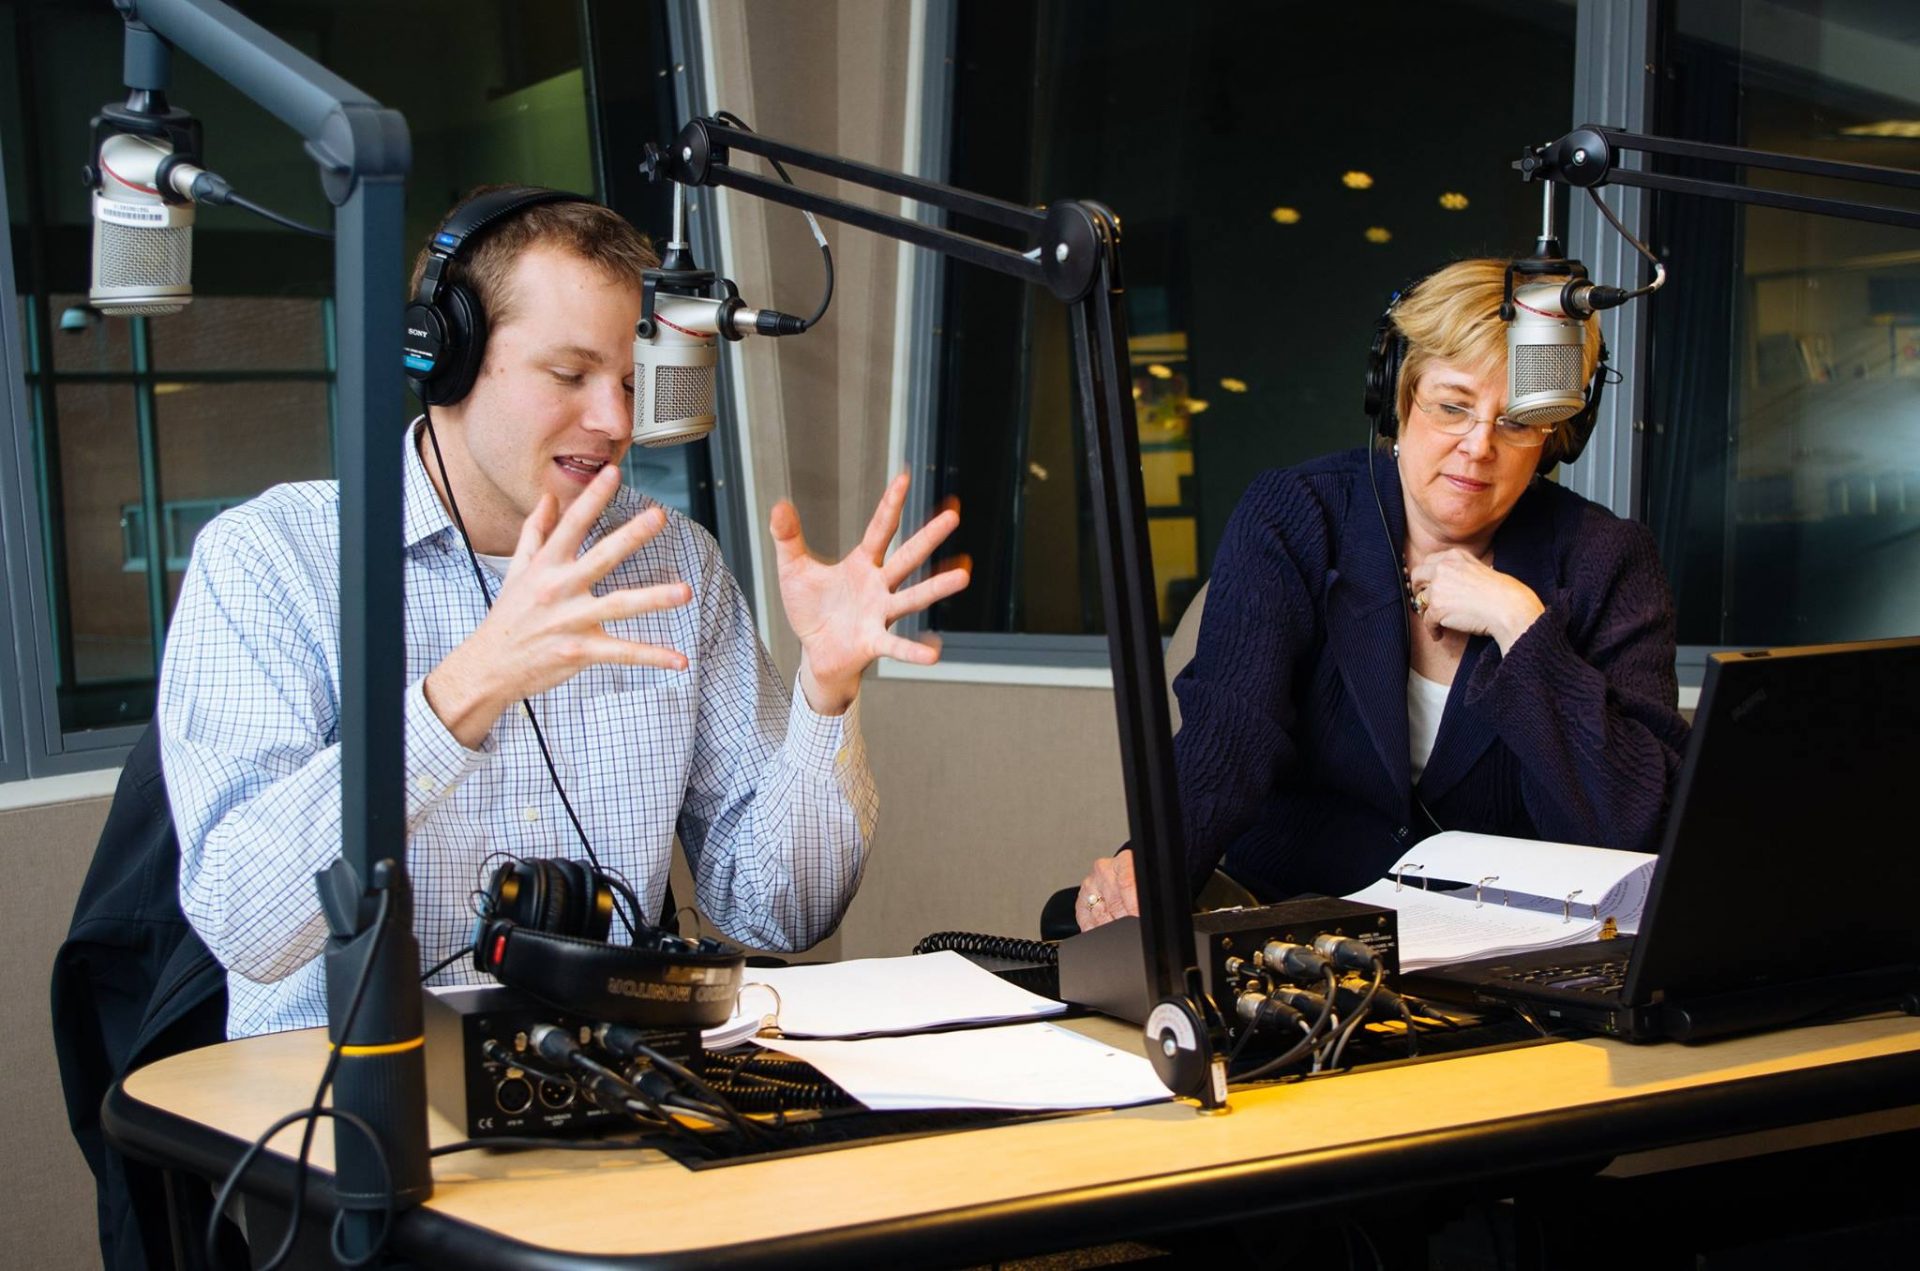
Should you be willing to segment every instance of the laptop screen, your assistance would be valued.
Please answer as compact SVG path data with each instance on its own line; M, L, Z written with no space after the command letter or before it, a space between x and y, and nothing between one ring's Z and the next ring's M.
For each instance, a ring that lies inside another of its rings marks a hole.
M1717 654L1709 666L1625 990L1628 1002L1645 1003L1656 993L1679 999L1878 967L1920 964L1920 842L1916 842L1914 806L1920 798L1920 638Z

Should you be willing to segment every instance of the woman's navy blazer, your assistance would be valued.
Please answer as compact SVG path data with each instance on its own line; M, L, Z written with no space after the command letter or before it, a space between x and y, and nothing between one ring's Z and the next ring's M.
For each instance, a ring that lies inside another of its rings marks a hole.
M1443 828L1653 851L1681 758L1688 727L1678 712L1673 604L1650 532L1553 483L1536 479L1494 535L1492 565L1531 586L1547 609L1504 656L1488 636L1469 639L1422 779L1411 781L1407 705L1410 625L1401 564L1404 512L1396 465L1386 451L1351 451L1259 476L1237 506L1216 556L1195 656L1175 682L1183 722L1174 744L1189 864L1196 881L1218 863L1265 899L1305 892L1344 895L1377 880L1417 841Z

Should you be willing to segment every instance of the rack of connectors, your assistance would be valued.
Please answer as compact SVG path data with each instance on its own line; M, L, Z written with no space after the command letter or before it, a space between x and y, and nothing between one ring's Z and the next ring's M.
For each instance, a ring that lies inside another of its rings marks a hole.
M610 1132L629 1124L621 1100L613 1098L587 1065L568 1058L576 1054L634 1081L650 1063L633 1057L631 1047L609 1047L595 1022L560 1010L518 990L496 985L428 991L425 1006L427 1083L430 1106L471 1139L545 1137L570 1137L591 1132ZM679 1064L697 1060L699 1039L695 1029L630 1030L649 1049ZM554 1046L555 1036L571 1042L573 1050Z
M1192 915L1194 952L1207 999L1222 1013L1230 1012L1241 981L1232 968L1252 965L1256 953L1271 943L1311 946L1317 938L1350 939L1364 945L1390 975L1398 969L1397 923L1393 910L1337 898L1311 897L1262 906L1215 910ZM1120 1019L1143 1021L1152 1005L1141 982L1138 919L1124 918L1072 936L1059 945L1059 995L1064 1001L1093 1008Z

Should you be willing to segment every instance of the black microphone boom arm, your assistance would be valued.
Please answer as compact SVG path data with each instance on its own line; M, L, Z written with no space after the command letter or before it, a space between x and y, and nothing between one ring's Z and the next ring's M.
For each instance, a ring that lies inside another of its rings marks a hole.
M426 1130L418 945L412 930L404 865L406 841L402 793L404 656L401 625L391 619L402 607L402 483L390 420L405 391L400 362L402 299L393 282L404 277L404 185L412 157L405 119L220 0L114 0L126 24L132 89L164 94L167 59L156 38L192 57L301 135L335 214L335 286L338 349L336 466L340 485L342 855L319 881L331 931L325 960L332 1038L343 1054L333 1106L362 1118L379 1136L390 1173L383 1176L380 1155L357 1135L341 1135L336 1148L335 1193L349 1217L343 1231L347 1254L365 1253L380 1237L380 1210L415 1206L432 1193ZM342 1036L350 987L365 969L364 1001L349 1035ZM384 892L395 917L384 939L374 921Z
M1618 156L1632 152L1720 163L1915 190L1920 190L1920 171L1820 159L1633 133L1589 123L1546 145L1526 148L1515 165L1524 181L1545 180L1585 188L1616 184L1911 228L1920 228L1920 211L1619 167Z
M654 179L724 187L817 214L1040 286L1069 307L1077 372L1076 402L1087 453L1131 841L1136 860L1145 966L1152 1000L1158 1003L1147 1024L1146 1053L1169 1088L1213 1110L1225 1102L1225 1066L1215 1047L1219 1018L1204 992L1190 921L1190 893L1173 763L1171 731L1128 357L1118 217L1098 203L1070 200L1035 209L812 150L727 125L716 117L690 121L665 152L649 146L642 167ZM733 149L985 223L1021 237L1017 248L846 202L735 168L728 160Z

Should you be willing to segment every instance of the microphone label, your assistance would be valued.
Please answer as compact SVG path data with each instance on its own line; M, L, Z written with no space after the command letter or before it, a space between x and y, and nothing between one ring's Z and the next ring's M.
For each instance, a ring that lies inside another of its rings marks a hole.
M188 217L178 215L181 210L162 203L135 203L112 200L102 196L95 199L95 219L106 223L133 228L168 228L185 222L190 224L191 209L185 209Z

